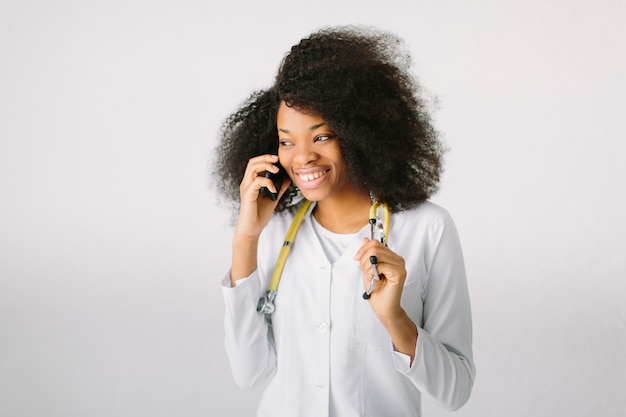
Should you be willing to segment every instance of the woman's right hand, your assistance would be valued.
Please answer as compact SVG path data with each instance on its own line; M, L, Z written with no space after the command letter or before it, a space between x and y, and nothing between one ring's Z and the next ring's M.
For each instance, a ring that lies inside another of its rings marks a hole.
M279 172L279 167L275 165L278 161L278 155L265 154L249 159L240 187L240 209L235 236L242 239L251 240L257 240L261 232L269 221L280 199L288 187L290 182L288 179L284 180L280 190L276 190L272 180L264 175L266 171L273 173ZM272 192L278 192L278 197L275 202L260 193L261 187L266 187Z

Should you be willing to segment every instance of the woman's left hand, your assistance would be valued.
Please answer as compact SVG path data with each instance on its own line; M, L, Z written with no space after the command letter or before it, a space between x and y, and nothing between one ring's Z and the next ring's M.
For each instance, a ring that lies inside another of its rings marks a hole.
M372 308L381 321L393 320L404 313L400 303L403 288L407 273L405 267L405 262L403 258L378 241L365 238L361 247L353 259L359 262L362 272L364 286L364 290L368 289L374 276L374 272L370 259L371 256L376 256L377 260L377 270L379 274L380 281L375 282L374 288L369 301Z

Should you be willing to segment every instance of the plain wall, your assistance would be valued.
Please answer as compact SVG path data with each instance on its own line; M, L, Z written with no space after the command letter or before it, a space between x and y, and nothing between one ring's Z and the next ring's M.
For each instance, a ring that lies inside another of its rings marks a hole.
M252 91L269 86L282 55L302 37L324 25L361 23L397 32L411 48L418 78L438 103L435 121L450 149L440 191L432 200L448 209L456 221L464 248L473 308L477 377L472 398L456 416L626 416L626 286L624 164L626 149L626 2L615 1L421 1L242 1L158 0L72 1L0 0L0 415L9 417L186 416L252 416L261 392L241 390L233 382L223 345L223 305L218 282L229 266L231 228L209 185L207 166L221 122ZM448 416L424 398L424 416Z

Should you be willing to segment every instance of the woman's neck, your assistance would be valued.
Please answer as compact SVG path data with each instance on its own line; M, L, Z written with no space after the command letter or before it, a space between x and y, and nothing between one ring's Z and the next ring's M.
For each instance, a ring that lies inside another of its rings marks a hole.
M352 195L347 195L317 202L315 209L313 214L319 223L326 229L336 233L344 234L357 232L367 225L369 218L369 210L371 203L369 196L365 195L356 194Z

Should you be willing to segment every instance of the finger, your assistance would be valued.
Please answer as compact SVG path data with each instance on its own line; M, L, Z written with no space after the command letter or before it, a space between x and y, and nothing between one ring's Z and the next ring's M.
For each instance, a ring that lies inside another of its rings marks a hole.
M282 196L284 192L279 192L284 189L284 181L280 180L281 184L277 184L278 179L266 173L260 178L270 179L269 185L263 185L260 189L260 194L274 202L278 202ZM266 182L261 179L261 183L263 184Z
M256 193L262 187L274 188L272 178L268 178L263 175L258 175L245 179L240 185L240 190L242 194L250 192ZM273 191L276 192L275 188Z
M383 281L387 284L397 285L401 287L403 286L406 279L407 272L403 260L392 263L382 263L377 265L378 272L382 282Z
M244 181L252 182L255 178L267 171L274 173L277 173L280 169L274 164L278 162L278 155L265 154L267 155L262 155L252 158L248 162L244 175Z
M249 159L249 164L253 164L261 162L270 163L274 163L278 162L278 155L272 154L262 154L264 155L259 155Z
M264 187L266 188L273 193L278 193L278 190L277 190L273 180L271 178L264 175L259 175L254 181L255 187L255 191L257 191Z
M250 166L244 175L241 185L245 187L252 184L257 183L259 179L266 179L270 182L272 182L270 178L268 178L266 174L267 172L274 173L278 172L278 168L274 165L260 164L255 164L257 165Z
M362 244L361 246L355 255L353 259L360 262L366 252L371 249L371 242L375 242L369 239L370 238L365 237L366 238L363 238Z
M266 178L266 172L276 173L280 170L274 163L278 162L278 157L275 155L266 154L268 155L263 155L252 158L248 161L240 186L241 191L243 192L252 186L255 191L264 186L268 186L263 179L260 183L258 178ZM273 192L278 192L273 185L271 188Z
M376 256L379 264L404 265L404 259L396 253L383 244L375 240L372 245L368 250L364 252L362 261L363 260L367 261L369 257L373 255Z
M370 262L370 256L376 256L379 263L385 261L390 258L388 254L393 253L388 248L378 241L365 238L361 247L357 252L354 258L357 261L363 266L367 266Z
M364 281L368 284L378 273L379 280L390 280L394 282L402 282L406 274L405 263L403 258L392 252L387 250L380 251L376 251L377 255L370 255L368 258L369 253L360 260L360 265ZM372 256L376 256L376 267L373 266L370 257Z

